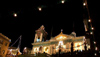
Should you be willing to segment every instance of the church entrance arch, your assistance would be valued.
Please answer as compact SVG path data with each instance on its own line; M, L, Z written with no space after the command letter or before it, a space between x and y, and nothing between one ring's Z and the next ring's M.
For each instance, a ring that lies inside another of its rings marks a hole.
M39 48L39 52L42 53L43 47L41 45Z

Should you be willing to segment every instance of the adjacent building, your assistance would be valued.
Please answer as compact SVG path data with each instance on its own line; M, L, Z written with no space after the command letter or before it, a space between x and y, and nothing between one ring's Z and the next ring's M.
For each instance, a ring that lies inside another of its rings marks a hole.
M23 50L23 54L31 54L31 48L25 47Z
M7 52L6 57L12 57L17 56L22 54L19 50L19 48L15 47L9 47Z
M34 38L34 43L31 44L33 45L31 53L33 54L40 53L45 53L43 52L50 54L50 55L55 54L59 52L59 50L62 50L60 51L64 53L71 52L71 45L73 42L73 51L77 51L77 50L81 51L85 50L84 46L86 45L83 43L86 43L87 49L86 47L87 50L90 49L90 39L86 39L85 36L79 36L77 37L75 32L72 32L69 36L68 34L64 34L62 30L61 33L60 33L56 36L55 37L51 37L51 39L47 41L46 42L47 31L46 33L45 29L43 25L37 30L36 29L35 40Z
M1 33L0 34L0 57L5 57L10 43L11 43L11 39L10 39Z

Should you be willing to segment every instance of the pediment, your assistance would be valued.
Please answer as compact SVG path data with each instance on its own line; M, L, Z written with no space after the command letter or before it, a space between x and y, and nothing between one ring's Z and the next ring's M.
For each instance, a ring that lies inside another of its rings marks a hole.
M57 39L55 40L60 40L67 39L69 37L65 34L61 33L53 38Z

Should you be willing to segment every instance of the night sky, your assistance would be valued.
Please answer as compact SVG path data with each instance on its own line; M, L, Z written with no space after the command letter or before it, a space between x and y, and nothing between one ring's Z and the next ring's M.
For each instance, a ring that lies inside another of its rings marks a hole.
M76 32L77 36L81 36L85 35L83 20L83 5L82 1L78 0L66 0L64 4L61 4L59 1L61 0L54 0L56 1L50 0L41 0L25 1L17 1L13 0L15 1L0 1L0 33L4 34L6 36L11 39L11 44L9 45L11 45L18 39L20 35L22 35L21 48L20 46L21 50L25 47L33 48L32 47L31 43L33 43L35 35L35 30L36 30L42 25L46 26L45 27L45 29L48 33L47 39L49 40L51 36L51 31L53 37L57 35L61 32L61 29L63 29L63 33L68 34L69 34L74 30ZM99 29L100 20L98 16L99 13L97 12L99 11L98 7L98 3L97 2L99 1L94 1L90 0L92 1L88 1L89 8L91 19L92 17L92 22L95 29L94 31L96 40L97 40L97 43L99 43L100 27ZM42 6L42 11L38 11L37 7ZM16 13L19 15L16 17L14 17L13 14ZM18 42L13 46L17 48ZM74 28L73 26L74 23Z

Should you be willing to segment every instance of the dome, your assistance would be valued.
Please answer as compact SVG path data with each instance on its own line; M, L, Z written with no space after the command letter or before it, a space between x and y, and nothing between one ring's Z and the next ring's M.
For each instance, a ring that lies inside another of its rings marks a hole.
M74 32L72 32L71 35L75 37L76 37L76 33Z

